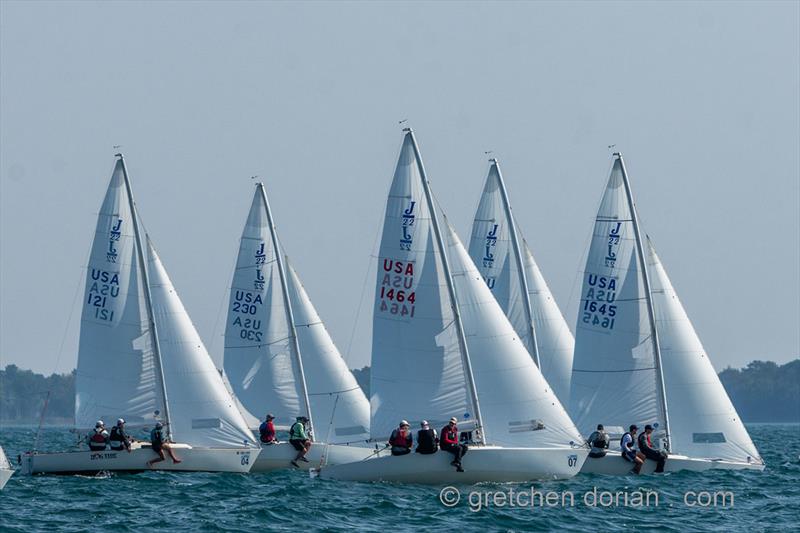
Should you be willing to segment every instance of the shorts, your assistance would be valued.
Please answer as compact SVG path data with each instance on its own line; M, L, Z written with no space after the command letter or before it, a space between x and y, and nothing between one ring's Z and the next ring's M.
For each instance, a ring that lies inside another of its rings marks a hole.
M631 450L627 450L622 452L622 457L626 460L630 462L635 463L636 456L637 456L636 452Z
M305 449L305 441L303 440L295 439L291 439L289 442L292 444L295 449L295 450L300 451Z
M158 453L160 453L163 447L163 443L157 442L153 442L155 443L151 443L151 446L152 450Z

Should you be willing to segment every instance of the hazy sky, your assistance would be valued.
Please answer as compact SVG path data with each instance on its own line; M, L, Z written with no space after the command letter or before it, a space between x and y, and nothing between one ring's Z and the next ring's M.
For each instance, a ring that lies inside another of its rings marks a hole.
M742 365L755 358L786 361L800 354L800 6L799 2L615 3L412 3L16 2L3 0L0 9L0 361L48 373L74 368L85 267L99 207L114 164L112 145L123 144L141 216L197 328L215 358L221 357L225 305L239 238L253 192L253 173L266 182L282 242L331 334L353 368L369 361L375 246L401 136L398 120L407 119L416 131L434 192L465 242L487 169L485 150L500 157L516 217L571 328L575 321L579 275L610 160L609 143L624 152L641 218L716 368Z

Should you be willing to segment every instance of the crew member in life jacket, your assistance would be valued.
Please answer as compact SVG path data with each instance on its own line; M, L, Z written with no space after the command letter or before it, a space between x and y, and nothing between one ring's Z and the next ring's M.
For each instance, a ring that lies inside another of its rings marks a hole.
M152 449L160 456L147 462L149 468L154 464L165 460L164 450L166 450L175 465L181 462L175 455L170 445L169 440L165 437L162 424L159 420L151 432L150 431L151 445Z
M309 422L309 419L305 416L296 416L296 422L291 426L290 430L289 441L298 453L291 463L294 467L299 467L298 461L309 462L309 460L305 457L310 449L312 442L306 432L306 428L305 424Z
M421 428L418 432L417 445L415 452L422 454L433 454L438 450L439 440L436 430L431 428L427 420L423 420L421 424Z
M131 444L132 440L129 435L125 432L124 427L125 422L124 419L120 418L110 432L109 441L110 450L121 451L124 449L131 453Z
M271 413L266 415L266 419L259 427L259 436L261 444L273 444L278 442L276 438L276 434L273 420L275 417Z
M600 458L606 456L606 450L609 446L610 442L607 434L604 430L604 426L601 424L597 424L597 430L590 435L587 441L591 447L589 457L594 458Z
M654 448L651 440L651 436L653 432L653 428L649 423L645 427L644 431L638 438L637 444L640 451L646 458L657 462L656 473L663 473L667 456L667 452Z
M452 417L447 425L442 429L441 433L440 448L454 455L454 459L450 464L456 467L456 472L464 472L461 462L461 458L467 453L468 449L467 445L459 443L459 432L457 426L457 419Z
M620 441L620 445L622 453L622 457L626 460L635 464L631 472L638 475L644 462L645 457L642 453L635 450L634 445L636 434L639 428L635 425L631 425L629 428L629 432L624 433Z
M410 453L413 444L413 440L409 424L406 420L402 420L397 428L392 431L390 438L388 442L391 447L391 454L395 456L405 455Z
M104 451L108 445L109 433L105 428L103 420L97 420L95 427L89 434L86 439L90 450L93 451Z

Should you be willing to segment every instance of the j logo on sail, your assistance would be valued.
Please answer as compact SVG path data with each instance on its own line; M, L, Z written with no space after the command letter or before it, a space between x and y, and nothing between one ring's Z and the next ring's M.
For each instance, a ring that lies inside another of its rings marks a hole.
M118 218L116 224L111 228L109 236L110 236L110 240L114 241L118 241L121 237L121 233L120 228L123 220Z
M255 253L256 265L264 264L266 259L266 256L264 250L265 246L264 242L261 242L259 248Z
M402 225L403 237L400 241L400 250L410 250L412 242L412 234L409 230L410 227L414 225L415 217L413 213L416 202L414 201L410 201L409 207L403 211L402 220Z
M485 256L483 259L483 266L490 269L493 265L494 259L494 255L490 248L495 247L497 242L497 236L498 224L494 224L492 229L486 234ZM492 288L493 284L489 286Z
M264 286L264 282L265 278L263 276L262 270L257 268L256 273L256 277L254 281L254 286L255 290L263 290Z
M117 251L114 246L114 243L112 239L110 242L109 240L109 248L107 252L107 261L112 263L116 263L117 255L118 257Z
M605 266L612 268L615 266L616 259L617 257L616 248L619 244L621 222L617 222L615 227L612 228L609 234L608 245L608 251L605 261Z

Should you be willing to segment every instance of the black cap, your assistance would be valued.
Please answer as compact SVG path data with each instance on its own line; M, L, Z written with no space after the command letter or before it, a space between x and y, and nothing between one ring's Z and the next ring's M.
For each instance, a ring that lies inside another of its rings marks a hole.
M629 427L629 431L631 431L638 430L638 427L634 424Z
M598 424L597 426L597 430L603 430L604 428L603 424Z
M647 424L644 429L645 429L645 431L649 430L653 430L653 426L649 424Z

